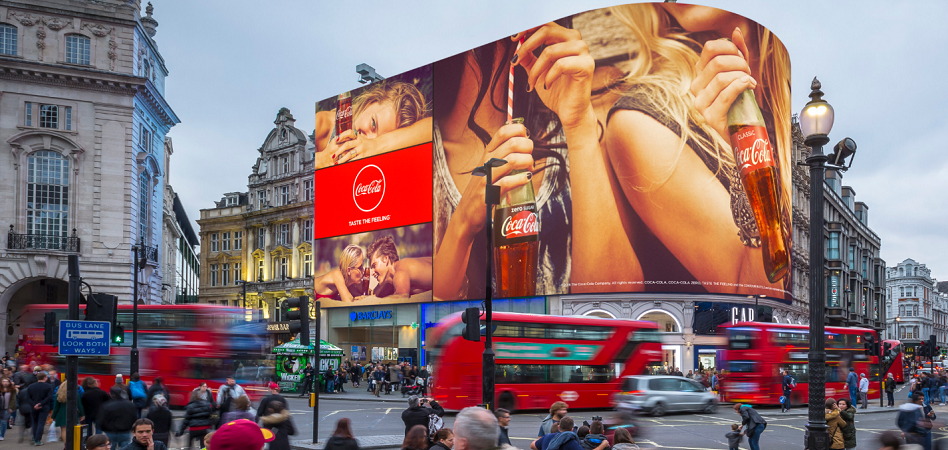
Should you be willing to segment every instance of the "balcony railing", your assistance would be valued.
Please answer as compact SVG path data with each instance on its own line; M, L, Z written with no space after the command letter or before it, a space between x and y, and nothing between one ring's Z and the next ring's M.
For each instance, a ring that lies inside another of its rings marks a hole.
M78 253L80 248L80 239L76 235L76 230L72 229L72 235L67 237L63 236L30 234L18 234L14 232L12 224L8 234L7 250L43 250L58 251L72 253Z

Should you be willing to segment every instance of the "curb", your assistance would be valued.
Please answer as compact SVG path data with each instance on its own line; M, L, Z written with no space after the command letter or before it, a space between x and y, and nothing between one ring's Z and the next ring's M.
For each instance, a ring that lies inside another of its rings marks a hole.
M319 398L321 400L329 400L337 398L340 400L349 401L375 402L390 403L403 403L407 405L407 397L403 399L369 398L351 398L339 396L340 397L332 396L326 396L320 395ZM305 398L301 398L301 400L305 400Z

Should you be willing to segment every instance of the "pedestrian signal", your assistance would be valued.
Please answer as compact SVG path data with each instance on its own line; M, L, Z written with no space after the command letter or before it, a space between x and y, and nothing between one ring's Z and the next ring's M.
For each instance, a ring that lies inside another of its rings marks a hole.
M124 328L120 325L116 324L112 329L111 341L115 344L121 345L124 341Z
M480 313L479 308L476 307L466 308L462 315L462 320L466 327L462 331L462 337L467 340L478 342L480 341Z

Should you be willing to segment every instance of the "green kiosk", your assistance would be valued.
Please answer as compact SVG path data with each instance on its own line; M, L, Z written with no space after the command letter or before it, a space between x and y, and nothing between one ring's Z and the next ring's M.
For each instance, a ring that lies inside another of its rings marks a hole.
M282 392L294 393L302 391L303 371L308 363L313 363L315 353L312 345L306 346L301 345L297 339L275 347L272 352L276 355L276 373L279 383ZM342 365L343 350L325 341L320 340L320 354L321 362L318 370L321 375L330 367L337 369ZM320 386L322 386L320 377Z

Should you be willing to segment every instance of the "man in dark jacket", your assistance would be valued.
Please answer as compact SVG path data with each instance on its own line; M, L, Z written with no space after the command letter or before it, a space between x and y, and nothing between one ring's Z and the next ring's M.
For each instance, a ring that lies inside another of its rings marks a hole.
M783 397L785 397L785 401L781 405L781 412L789 411L791 403L790 401L790 397L792 389L795 383L788 370L784 370L783 372L782 389Z
M94 430L94 434L98 434L102 433L101 427L97 423L98 414L103 404L111 399L108 393L102 390L96 380L89 381L89 386L82 395L81 400L86 416L85 421L90 427L90 431Z
M31 421L33 425L34 423L32 437L35 445L41 445L42 443L44 424L52 406L53 396L53 385L47 382L48 377L45 372L40 372L37 376L37 382L30 385L27 389L26 399L29 405L32 405L31 416Z
M583 450L578 437L573 430L574 422L572 418L565 416L560 419L556 430L551 430L551 432L531 443L531 449L542 450ZM596 448L596 450L603 450L608 444L608 439L603 443L602 441Z
M584 450L593 450L605 442L606 444L605 450L610 450L609 442L604 433L604 426L602 422L598 420L594 420L589 427L590 431L580 442Z
M430 398L425 398L413 395L408 398L409 408L403 411L401 417L405 425L405 433L406 437L411 428L416 425L423 425L426 429L426 436L430 435L430 429L428 431L429 417L432 413L442 418L444 414L444 410L437 402Z
M509 438L508 429L510 421L510 413L507 409L499 408L494 411L499 427L499 434L497 444L498 448L504 444L511 445L511 442Z
M930 444L932 423L931 421L935 416L931 409L924 404L924 398L921 393L912 393L912 401L904 404L900 406L896 423L901 430L903 436L908 444L919 444L927 449L931 448ZM928 446L925 446L927 440Z
M18 389L23 390L31 384L36 382L36 378L34 374L29 370L29 366L25 365L21 365L18 372L15 373L12 378L13 383L16 385Z
M131 433L132 427L138 416L138 408L129 400L127 391L120 386L113 386L110 390L111 399L101 406L97 420L98 426L108 437L111 443L111 450L123 449L131 440Z
M855 372L854 367L850 367L849 370L846 381L850 396L851 404L857 404L858 399L857 395L858 389L858 377Z
M160 394L164 396L166 400L170 400L170 393L167 389L163 382L163 377L159 376L154 379L152 386L149 387L147 391L146 406L149 407L153 404L153 398L156 394Z
M266 415L268 405L273 401L279 401L286 405L288 404L285 398L279 394L280 390L279 385L272 381L269 385L270 394L264 397L259 404L256 414L256 420L259 421L260 417Z
M744 434L748 437L750 450L760 450L759 444L759 440L762 432L766 429L767 423L751 405L734 404L735 412L741 416L744 429Z
M314 392L313 385L315 377L315 369L313 368L311 363L307 363L307 364L303 371L304 378L303 379L303 384L301 392L300 397L304 397L310 392Z
M167 450L166 445L160 441L155 441L153 437L154 429L154 425L152 421L146 418L142 418L135 421L133 425L133 438L130 443L123 447L122 450Z

